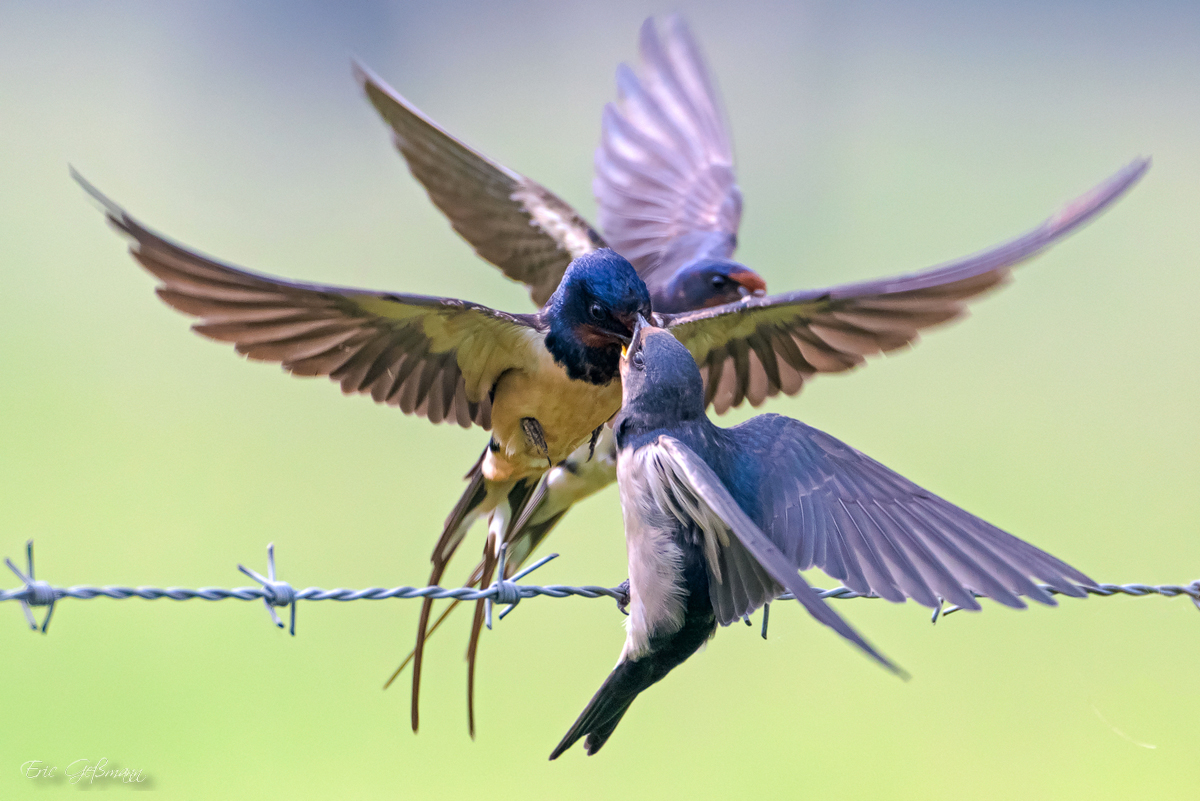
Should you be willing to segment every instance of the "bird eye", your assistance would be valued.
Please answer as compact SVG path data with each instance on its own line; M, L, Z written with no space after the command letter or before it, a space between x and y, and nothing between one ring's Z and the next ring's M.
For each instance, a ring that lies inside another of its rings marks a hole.
M728 279L722 275L714 275L711 279L711 283L714 289L720 290L724 288L728 282Z
M639 350L633 354L632 360L635 366L639 369L644 369L644 358L642 350Z
M592 319L598 321L603 319L604 315L604 308L598 303L593 303L589 309L589 313Z

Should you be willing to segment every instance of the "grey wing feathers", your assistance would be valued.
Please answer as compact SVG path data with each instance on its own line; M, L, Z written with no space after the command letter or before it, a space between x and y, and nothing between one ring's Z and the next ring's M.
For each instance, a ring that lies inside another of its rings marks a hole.
M719 581L710 574L710 591L715 609L733 610L733 617L717 618L723 625L727 625L778 594L779 587L787 588L813 617L849 640L892 671L902 673L900 669L877 651L821 599L799 574L787 557L736 502L715 472L693 451L677 439L663 435L648 447L653 448L662 473L668 479L682 506L700 506L704 517L709 510L727 527L726 540L719 549L724 572ZM756 604L746 605L753 599L740 597L740 593L762 591L763 573L771 582L771 593ZM692 519L703 529L707 521Z
M433 203L448 217L454 229L485 259L500 268L508 278L527 284L533 301L541 308L558 285L568 264L575 258L605 245L602 239L573 208L543 186L496 163L451 136L366 68L355 64L355 74L372 104L393 130L395 142L415 178L423 185Z
M908 598L933 608L945 600L965 608L980 609L975 592L1012 607L1025 607L1021 595L1053 606L1054 598L1034 583L1034 578L1069 596L1082 597L1094 582L1079 570L938 497L827 434L788 418L766 414L732 430L771 444L762 455L772 474L763 485L761 504L768 521L763 527L793 567L802 570L817 567L854 590L901 602Z
M168 305L199 319L193 328L205 337L233 343L238 352L252 359L277 362L290 372L302 376L324 375L339 383L344 393L370 394L373 399L432 421L490 428L490 391L501 372L534 363L537 319L533 316L509 315L479 305L449 299L370 292L292 282L241 270L186 250L147 229L76 175L82 186L105 207L110 224L132 240L130 250L135 259L161 282L156 292Z
M700 52L681 17L668 17L662 37L651 18L641 27L640 48L643 66L641 79L623 64L618 72L619 104L604 107L601 142L596 153L594 191L599 203L599 222L613 248L629 259L650 287L666 282L684 263L701 256L728 258L735 248L743 201L735 180L732 149L721 106Z
M759 298L678 315L661 315L661 321L688 347L700 366L706 383L707 400L719 414L748 400L755 407L772 395L797 393L807 379L817 372L842 372L860 364L869 356L907 346L916 340L919 330L952 320L965 312L966 302L1007 280L1013 267L1034 256L1097 215L1130 188L1148 169L1149 159L1138 159L1098 186L1069 203L1035 229L997 247L921 272L820 290L809 290Z

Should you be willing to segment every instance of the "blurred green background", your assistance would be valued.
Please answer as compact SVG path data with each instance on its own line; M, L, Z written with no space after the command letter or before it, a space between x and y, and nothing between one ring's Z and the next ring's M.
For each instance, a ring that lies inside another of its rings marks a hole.
M452 132L594 215L590 162L617 61L633 59L640 20L663 9L634 2L558 3L29 3L0 1L0 553L16 557L33 536L40 577L62 585L245 586L237 562L264 569L266 542L275 541L282 577L299 587L423 584L430 547L484 438L341 395L328 381L292 379L188 332L185 318L166 308L67 173L68 162L143 220L186 243L252 269L308 280L458 296L524 312L528 296L472 255L412 180L349 73L355 54ZM766 406L829 431L936 492L1110 582L1184 583L1200 576L1200 314L1200 7L1191 3L679 3L706 50L728 106L747 204L739 254L779 291L919 269L1018 234L1140 153L1156 159L1145 181L1105 216L1020 272L1013 285L978 304L971 320L931 334L917 347ZM164 797L594 798L699 797L1106 798L1193 793L1200 778L1200 614L1186 599L1092 599L1015 612L993 606L931 626L926 610L876 601L835 602L839 611L914 676L904 684L792 608L777 608L769 641L737 625L640 699L601 755L544 759L609 670L622 644L622 619L609 601L528 601L483 639L476 743L465 735L464 614L431 642L420 736L408 731L408 686L379 687L410 646L418 603L301 604L297 638L272 628L260 603L64 601L46 638L26 630L16 603L0 605L4 724L0 736L0 797L50 796L79 788L19 778L21 762L96 759L143 771ZM548 545L565 555L535 576L542 583L618 583L625 572L617 494L610 490L574 512ZM473 564L479 531L450 580Z

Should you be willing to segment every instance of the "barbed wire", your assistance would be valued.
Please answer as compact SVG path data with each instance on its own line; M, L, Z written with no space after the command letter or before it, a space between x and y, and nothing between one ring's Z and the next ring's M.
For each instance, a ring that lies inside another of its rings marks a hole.
M5 563L24 585L18 589L0 590L0 601L19 601L31 630L46 632L57 602L65 598L87 600L101 597L119 600L130 598L215 601L233 599L248 601L261 599L276 626L283 629L284 624L275 611L275 607L290 607L290 634L295 636L296 610L298 601L347 601L427 598L486 602L486 625L492 629L492 604L508 605L498 616L502 619L525 598L540 597L614 598L621 608L628 603L627 589L620 587L517 584L522 579L560 555L550 554L505 580L497 580L485 588L470 587L444 588L439 586L349 589L294 588L288 582L277 579L273 543L267 545L268 565L267 577L240 564L238 570L259 583L259 587L222 588L202 587L198 589L80 585L58 588L35 578L32 539L26 543L27 571L22 571L7 557ZM1186 585L1100 584L1095 586L1079 585L1078 589L1090 594L1105 597L1121 594L1136 597L1155 595L1167 597L1188 596L1200 610L1200 579ZM880 598L877 594L859 592L843 586L830 589L813 588L824 599ZM939 606L932 611L931 622L964 608L960 606ZM33 618L32 607L49 607L40 627ZM763 606L762 637L767 637L770 603ZM498 564L498 575L505 575L506 546L501 548ZM1067 595L1061 589L1039 583L1040 589L1051 595ZM795 600L790 592L775 598L780 601ZM977 598L988 598L982 593L972 593Z

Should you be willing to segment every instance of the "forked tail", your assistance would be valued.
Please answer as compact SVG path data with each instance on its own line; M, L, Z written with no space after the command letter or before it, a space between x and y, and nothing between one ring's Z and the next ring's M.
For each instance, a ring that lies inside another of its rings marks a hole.
M433 565L428 583L433 586L440 581L450 559L466 535L474 521L494 507L495 487L490 487L482 472L483 455L467 474L468 485L445 522L443 532L436 545L431 560ZM415 647L412 655L413 675L411 706L411 726L415 733L419 728L419 695L424 646L433 603L433 599L425 598L422 604ZM385 686L389 685L399 670Z
M483 455L467 475L468 486L448 518L432 557L431 585L440 582L450 558L476 520L504 505L504 514L495 535L508 545L505 579L518 571L575 502L589 496L615 480L615 448L610 430L605 428L594 447L583 446L539 480L527 479L512 485L493 484L484 479L481 471ZM454 600L430 627L433 599L424 599L418 624L417 644L384 685L388 687L411 661L413 668L412 724L416 732L419 719L419 690L424 644L460 603ZM468 663L468 721L470 733L474 736L474 683L478 642L482 632L484 604L481 600L477 605L466 655ZM476 566L465 586L486 587L492 580L491 571L484 577L485 564L496 556L495 538L491 538L483 560Z
M637 695L656 681L656 677L651 659L625 661L618 663L550 756L549 760L554 760L568 749L578 740L586 735L585 748L588 755L596 753L607 741Z

